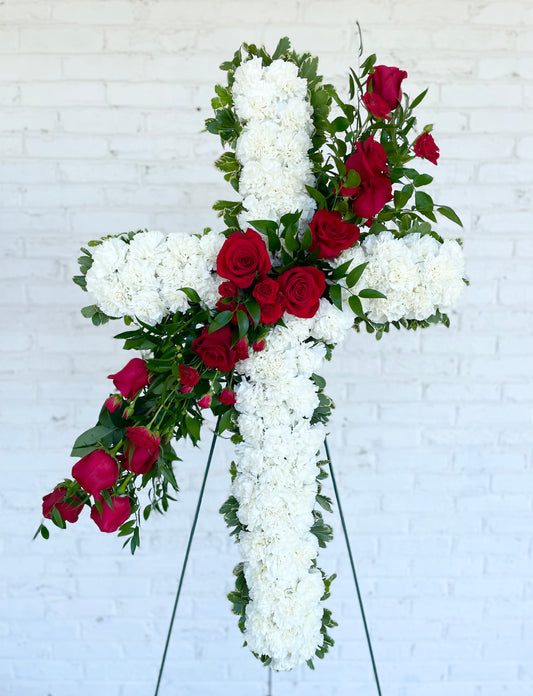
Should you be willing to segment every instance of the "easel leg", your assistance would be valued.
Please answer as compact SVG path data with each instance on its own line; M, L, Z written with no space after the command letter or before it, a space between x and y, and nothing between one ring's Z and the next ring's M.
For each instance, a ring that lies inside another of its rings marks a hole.
M376 665L373 652L372 645L368 628L362 598L356 572L350 543L340 500L328 445L327 438L325 438L324 445L335 496L339 512L342 527L347 547L349 558L354 580L359 605L372 665L378 695L382 696Z
M159 688L164 668L167 652L172 631L186 568L195 531L206 485L207 478L209 471L218 435L219 418L216 424L209 454L203 478L198 500L185 554L176 595L164 649L154 696L158 696Z

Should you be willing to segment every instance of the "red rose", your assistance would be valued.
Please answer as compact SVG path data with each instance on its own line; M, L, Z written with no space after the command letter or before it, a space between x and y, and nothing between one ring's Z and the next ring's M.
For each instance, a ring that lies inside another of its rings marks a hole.
M104 403L104 405L110 412L114 412L120 407L122 403L122 399L117 395L113 395L108 398Z
M285 311L285 302L283 296L280 291L279 283L275 279L269 278L265 278L257 283L253 290L253 296L259 303L261 312L260 317L260 322L266 324L272 324L278 321Z
M355 151L346 162L346 171L353 170L359 173L361 181L357 187L353 188L341 187L341 195L353 197L352 206L355 213L359 216L365 218L370 218L379 213L386 203L392 199L392 185L390 179L385 175L388 170L386 153L382 145L374 140L371 135L367 140L355 143Z
M208 408L209 408L211 404L212 398L209 394L205 394L198 402L198 406L203 409Z
M235 312L238 305L236 301L229 298L222 298L216 302L216 308L221 312L226 311Z
M124 468L137 474L144 474L148 472L159 457L161 438L144 427L126 427L126 437L128 441L121 459L121 463Z
M260 352L264 350L266 343L264 339L260 339L262 340L256 340L253 344L253 350L256 352Z
M119 468L115 459L103 449L96 449L91 452L79 460L72 468L72 474L74 478L81 486L86 491L94 496L98 496L102 490L113 486L118 478L119 474Z
M367 92L361 98L363 103L369 112L376 118L384 118L388 120L390 119L390 105L376 93L372 92Z
M355 170L360 176L362 185L376 176L382 175L384 172L388 172L386 152L381 144L375 140L371 135L368 139L355 143L355 151L347 160L345 164L347 173L351 170ZM355 188L342 187L340 191L343 196L354 196L358 194L361 185Z
M236 231L229 236L224 243L217 257L217 272L221 277L229 279L239 288L247 288L252 284L257 275L265 275L271 268L271 262L265 242L257 232L249 228L246 232Z
M181 382L183 386L191 387L195 386L198 382L200 378L198 370L192 367L179 364L178 369Z
M402 96L401 83L407 76L407 72L401 70L396 67L391 67L382 65L374 66L374 70L369 76L367 80L367 91L378 96L382 100L389 106L389 111L395 109L401 100Z
M439 149L434 140L433 136L428 132L423 132L415 141L413 147L416 156L426 159L436 165L439 157Z
M181 387L180 388L180 392L186 394L184 393L188 393L192 392L193 388L192 386L183 386Z
M328 211L320 208L315 214L309 225L313 240L310 249L312 251L319 250L319 258L325 259L329 259L337 257L341 251L350 247L358 240L360 233L359 228L355 225L344 222L340 213L336 211Z
M320 270L311 266L304 267L295 267L286 271L279 276L279 282L281 290L285 299L286 309L289 313L301 318L310 318L314 316L318 309L319 305L319 301L325 289L325 274Z
M203 328L201 335L194 340L192 344L192 349L202 360L207 367L215 368L223 372L229 372L234 366L238 358L231 344L233 336L231 328L227 326L221 328L210 333L208 327Z
M68 503L65 499L68 488L65 486L59 486L50 493L43 497L42 512L45 518L51 519L51 514L54 507L58 512L63 520L69 522L73 523L77 521L84 505L80 502L77 504ZM73 499L78 500L78 498Z
M227 280L229 281L222 282L218 287L218 291L221 297L228 298L236 297L238 293L238 289L234 282Z
M95 504L92 507L90 516L102 532L110 533L115 531L129 518L131 511L131 506L129 498L125 496L119 496L111 495L112 508L106 501L101 500L102 510L100 514Z
M282 316L285 310L286 302L285 304L285 299L280 292L276 301L277 302L261 304L260 307L261 312L260 317L260 322L267 325L276 323Z
M279 291L279 285L277 281L271 278L265 278L258 282L255 286L252 293L253 297L257 300L260 305L266 303L270 304L276 301Z
M144 360L137 358L132 358L124 368L117 373L112 375L108 375L108 378L112 379L115 386L126 399L133 399L143 387L147 386L151 380L151 376Z
M357 216L364 218L371 218L383 209L385 204L392 199L392 184L389 178L384 175L374 177L359 187L359 190L352 203L352 207Z
M222 403L228 405L234 405L236 402L235 392L232 389L224 388L218 397L218 400Z
M235 343L234 349L236 356L237 361L245 360L249 357L248 350L249 345L246 337L244 337Z

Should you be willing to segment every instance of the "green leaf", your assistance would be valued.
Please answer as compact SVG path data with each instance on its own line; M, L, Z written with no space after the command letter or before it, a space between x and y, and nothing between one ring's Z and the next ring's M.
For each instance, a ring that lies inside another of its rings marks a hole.
M277 233L279 227L277 223L271 220L250 220L247 224L258 232L263 234L267 236L272 232Z
M215 316L211 322L209 326L209 333L212 333L217 330L225 326L230 322L234 313L228 310L224 310Z
M218 170L225 172L234 172L240 170L240 165L236 158L236 154L232 151L230 152L225 152L215 161L215 165Z
M295 232L290 228L286 230L284 240L285 238L285 244L288 251L293 252L299 249L300 245L299 241L296 236Z
M401 210L405 205L413 193L414 189L413 184L409 184L404 186L402 190L396 190L394 193L394 204L396 210Z
M342 291L340 285L332 285L329 289L329 294L331 302L339 309L342 310Z
M317 189L310 186L306 185L306 189L309 194L318 204L319 208L324 208L326 203L326 197L319 191Z
M421 103L427 93L428 89L429 88L427 88L416 97L410 105L411 109L413 109Z
M79 286L84 290L86 290L86 279L84 275L79 275L81 276L75 276L72 278L73 282Z
M304 232L301 242L301 247L304 251L309 249L311 245L313 240L312 238L312 234L310 229L308 225Z
M246 312L242 310L238 310L236 313L239 331L239 339L243 338L247 334L249 327L249 320L248 316Z
M350 259L349 261L345 262L333 270L330 274L331 279L337 280L345 276L352 262Z
M460 219L453 209L448 206L440 206L436 209L440 214L449 219L458 225L463 227L462 221Z
M82 308L81 313L84 317L88 318L92 318L95 314L99 312L99 308L95 305L91 305Z
M350 121L346 117L340 116L336 118L331 122L332 129L333 127L334 132L339 132L346 131L350 125Z
M200 298L198 294L193 288L187 287L182 287L184 288L180 288L180 289L188 298L191 302L196 303L200 303Z
M275 60L279 58L290 50L290 41L288 37L282 37L279 41L277 47L272 55L272 59Z
M46 539L50 538L49 537L49 531L45 525L41 524L39 530L38 530L43 538Z
M186 415L185 420L186 427L189 434L194 444L200 439L201 422L195 418L189 415Z
M433 201L431 197L426 193L422 191L416 191L415 196L415 206L417 210L423 213L431 213L433 210Z
M83 433L76 439L70 456L83 456L94 449L98 447L98 441L110 432L110 428L102 425L97 425Z
M250 299L245 302L245 307L249 314L254 325L257 326L260 321L261 310L258 302L254 299Z
M53 523L60 528L65 529L66 527L66 522L64 521L56 507L54 506L51 511L51 518Z
M348 287L350 288L356 285L363 273L369 262L366 262L359 265L352 270L346 277L346 282Z
M358 187L361 181L360 174L356 170L350 169L347 173L344 185L348 188L354 188Z
M427 174L421 174L417 176L416 176L413 181L414 186L418 187L426 185L432 182L433 181L433 177L431 175Z
M365 315L363 311L363 306L360 299L355 295L353 295L349 298L348 303L353 313L362 319L364 319Z
M386 295L374 289L368 289L368 288L362 290L358 293L359 297L365 298L382 299L386 299Z

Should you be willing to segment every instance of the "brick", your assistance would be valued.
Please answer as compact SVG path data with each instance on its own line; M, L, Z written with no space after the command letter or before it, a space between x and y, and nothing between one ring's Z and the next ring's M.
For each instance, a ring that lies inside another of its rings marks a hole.
M93 83L80 83L62 81L57 83L49 83L45 82L33 83L28 83L21 86L21 103L25 106L47 106L92 105L105 103L105 92L103 84Z
M84 28L69 26L62 26L54 24L38 27L25 27L20 30L20 45L22 50L31 53L91 53L100 51L103 47L103 33L101 29L91 28Z
M26 147L30 156L35 157L50 157L55 159L70 158L78 159L86 157L93 158L106 155L108 151L107 143L105 139L101 137L83 135L71 135L60 133L44 136L28 136L26 139Z
M122 0L107 0L96 7L94 2L87 2L82 0L78 0L75 6L69 3L56 3L53 8L53 19L60 23L64 22L68 23L83 24L106 25L113 24L126 25L131 23L138 17L138 11L133 3Z

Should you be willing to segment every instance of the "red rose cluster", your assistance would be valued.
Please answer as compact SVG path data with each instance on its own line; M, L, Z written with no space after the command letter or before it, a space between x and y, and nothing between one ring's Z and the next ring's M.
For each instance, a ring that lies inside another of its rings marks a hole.
M160 435L150 432L146 427L126 427L125 442L122 453L117 459L102 448L95 449L80 459L72 468L73 477L84 491L100 502L101 510L94 504L91 510L91 517L103 532L113 532L129 518L131 511L131 505L128 497L113 494L113 488L120 475L119 461L122 468L139 475L147 473L158 459L160 452ZM125 399L135 398L143 387L148 385L152 378L144 360L135 357L121 371L109 377ZM84 504L74 496L69 503L66 486L60 486L51 493L43 497L43 517L50 519L54 507L64 521L76 522ZM110 412L117 410L122 403L122 399L115 395L106 400L105 405ZM103 500L103 491L108 491L110 495L111 505Z
M275 324L287 312L298 317L310 318L316 314L320 298L326 288L325 276L322 271L311 266L294 266L275 278L266 275L273 269L265 242L255 230L247 229L246 232L233 232L223 244L217 259L217 273L227 281L220 284L219 291L222 298L217 305L220 311L228 310L232 312L245 308L243 303L239 302L239 292L252 287L252 297L258 302L261 313L259 321L264 324ZM223 330L220 329L207 336L211 337ZM201 340L202 349L205 341ZM209 367L218 365L210 365L204 360ZM194 342L202 339L203 335Z

